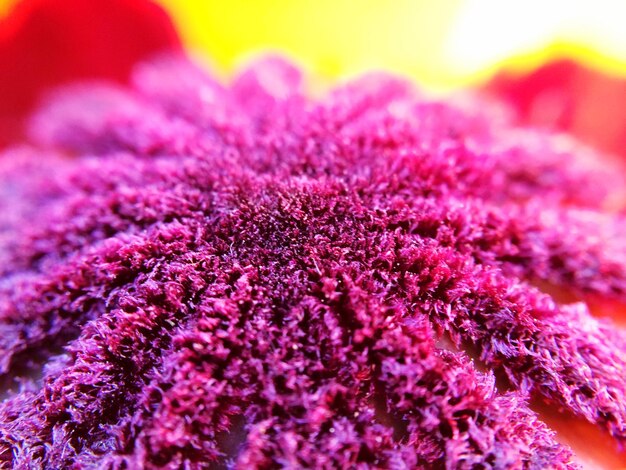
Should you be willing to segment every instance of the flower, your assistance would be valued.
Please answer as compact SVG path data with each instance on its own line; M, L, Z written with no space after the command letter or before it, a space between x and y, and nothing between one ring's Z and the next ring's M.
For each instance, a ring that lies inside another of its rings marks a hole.
M387 75L370 75L342 85L318 100L308 97L298 68L273 57L247 68L226 86L186 59L170 56L138 67L130 85L79 85L58 93L30 119L30 146L12 150L0 160L2 223L0 276L0 374L13 393L0 405L0 458L13 467L202 468L215 463L247 468L296 467L574 468L572 453L528 405L530 396L570 413L611 434L617 444L626 439L626 340L611 321L595 319L584 303L562 304L535 286L541 283L582 295L600 295L623 303L626 299L626 258L623 216L604 211L605 203L623 184L619 172L549 134L513 127L497 109L426 100L410 83Z
M534 125L570 134L598 149L626 158L626 122L624 118L624 109L626 105L626 81L623 77L609 75L583 65L572 59L551 60L530 73L517 75L504 71L498 74L486 87L486 91L508 103L515 111L520 122L527 125Z
M80 79L108 79L122 82L126 80L133 65L140 60L159 52L180 48L180 42L169 18L158 6L149 1L108 0L93 2L85 2L81 0L21 0L0 25L0 145L18 141L23 135L22 120L47 91L63 83Z

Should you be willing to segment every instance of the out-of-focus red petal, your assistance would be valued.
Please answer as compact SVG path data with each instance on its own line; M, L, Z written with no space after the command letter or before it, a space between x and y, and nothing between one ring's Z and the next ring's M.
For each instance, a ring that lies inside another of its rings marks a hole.
M180 47L180 41L168 16L160 7L148 0L22 0L0 24L0 145L11 142L20 136L23 116L28 112L44 90L59 84L77 79L98 77L122 81L126 79L132 65L142 58L162 50Z
M569 132L583 141L603 150L619 155L626 160L626 79L607 75L599 71L588 68L572 60L564 59L550 62L526 75L518 76L504 72L494 78L486 87L487 91L508 102L514 109L523 123Z

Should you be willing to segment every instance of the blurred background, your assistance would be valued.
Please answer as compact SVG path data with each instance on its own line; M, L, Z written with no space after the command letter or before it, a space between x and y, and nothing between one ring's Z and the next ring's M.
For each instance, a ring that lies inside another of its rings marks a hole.
M216 65L226 72L251 53L270 49L282 52L296 58L315 72L330 77L354 74L366 69L383 68L410 76L429 89L442 90L483 82L504 66L526 70L555 57L570 56L608 73L626 75L626 3L622 0L527 0L523 2L495 0L249 0L155 0L173 20L177 31L187 47L211 58ZM28 0L0 0L0 16L5 17L19 4L86 4L99 11L111 0L53 1ZM85 15L84 20L87 24L114 19ZM143 0L129 0L129 4L150 3ZM51 24L47 28L50 32L55 26Z
M482 0L264 0L258 1L180 0L161 0L161 4L170 12L186 44L208 55L221 67L229 69L249 53L270 49L286 53L296 58L317 73L333 77L356 73L371 68L382 68L410 76L427 88L437 91L483 82L502 66L511 66L522 72L554 57L571 56L609 73L626 73L626 2L622 0L528 0L522 1Z
M227 75L252 55L268 51L284 53L320 78L336 79L372 69L383 69L413 78L424 90L439 94L470 87L508 102L518 112L519 121L572 133L592 145L618 155L626 154L626 128L623 110L626 106L626 8L625 0L532 0L518 1L482 0L25 0L0 0L0 144L20 135L19 116L27 112L39 98L43 89L78 78L102 77L123 81L134 63L162 49L182 47L207 60L218 73Z

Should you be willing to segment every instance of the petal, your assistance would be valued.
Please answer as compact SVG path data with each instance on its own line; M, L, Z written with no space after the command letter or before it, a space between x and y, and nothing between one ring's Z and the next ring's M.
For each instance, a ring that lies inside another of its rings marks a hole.
M0 144L8 144L21 134L22 118L47 88L80 78L105 78L124 82L133 64L140 59L165 49L180 48L180 42L169 18L161 8L149 1L104 0L95 2L85 2L81 0L22 0L0 24Z
M527 74L515 75L505 71L494 78L486 87L488 93L493 94L502 99L512 106L521 122L567 132L587 143L608 152L616 154L626 159L626 122L624 110L626 106L626 78L608 75L568 59L562 59L549 62Z

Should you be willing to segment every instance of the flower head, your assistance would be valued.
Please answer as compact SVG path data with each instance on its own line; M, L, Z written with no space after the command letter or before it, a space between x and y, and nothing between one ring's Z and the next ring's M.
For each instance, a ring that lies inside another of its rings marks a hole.
M0 374L8 387L22 387L0 404L0 457L12 466L132 468L203 468L215 462L247 467L376 468L520 468L573 467L571 453L528 405L530 395L587 420L623 442L626 437L625 336L608 321L593 318L584 303L561 304L533 285L539 281L584 295L598 294L622 303L626 298L626 254L622 238L624 219L603 209L621 184L620 173L589 158L588 151L545 134L513 128L498 110L436 102L421 96L409 82L380 74L345 83L318 100L307 97L299 70L278 58L258 62L225 86L185 59L168 57L137 68L130 87L83 85L58 94L32 118L30 145L13 150L0 160L2 222L0 300ZM460 349L470 349L486 371Z

